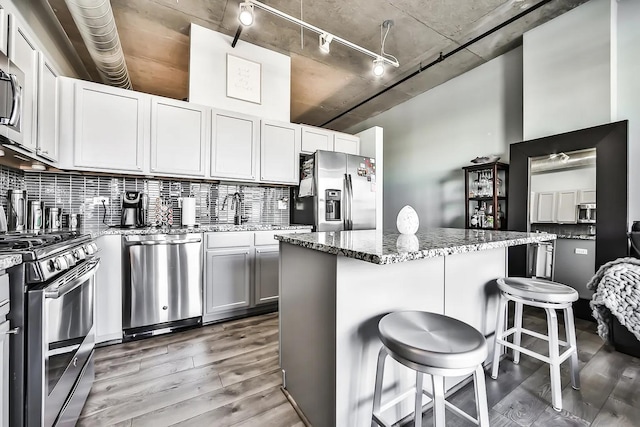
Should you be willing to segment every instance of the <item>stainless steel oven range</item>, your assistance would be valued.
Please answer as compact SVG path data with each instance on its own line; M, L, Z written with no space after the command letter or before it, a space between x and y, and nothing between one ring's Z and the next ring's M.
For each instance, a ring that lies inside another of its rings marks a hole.
M94 379L93 355L95 342L93 321L95 276L99 263L96 245L89 235L82 235L76 232L34 233L25 232L0 236L0 252L22 253L24 282L11 284L11 310L8 317L13 328L18 328L18 333L12 336L10 360L11 379L10 386L10 426L74 426L84 405Z

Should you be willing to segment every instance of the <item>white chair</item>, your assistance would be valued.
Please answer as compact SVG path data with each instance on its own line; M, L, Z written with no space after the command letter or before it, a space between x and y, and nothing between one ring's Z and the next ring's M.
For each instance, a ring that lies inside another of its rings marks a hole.
M513 361L516 365L519 361L521 352L549 364L550 368L552 399L552 406L557 411L562 410L562 402L560 368L561 363L570 358L572 387L577 390L580 388L579 370L576 337L572 307L572 303L578 299L578 294L576 290L563 284L535 278L503 278L496 280L501 293L497 319L492 371L492 378L497 380L500 357L504 347L513 348ZM544 309L547 317L548 336L522 327L523 305L527 305ZM534 352L521 346L521 337L523 333L549 342L549 355L547 356ZM566 341L560 341L558 337L558 326L556 310L564 310L564 316ZM508 301L515 301L514 327L507 329ZM510 335L514 335L512 343L506 340ZM566 348L560 355L559 344Z
M413 395L415 397L414 426L420 427L422 423L422 394L432 398L434 426L445 427L445 407L467 420L482 427L489 426L488 408L483 368L482 364L488 354L486 341L483 335L473 327L456 319L433 313L414 311L402 311L388 314L379 321L379 336L383 344L378 356L372 416L372 425L389 427L393 424L383 420L381 413ZM385 361L388 355L403 365L416 371L416 386L385 404L381 404L382 387ZM476 419L445 400L444 376L464 376L472 374L474 378L475 396L478 418ZM423 374L430 375L433 388L433 396L423 390Z

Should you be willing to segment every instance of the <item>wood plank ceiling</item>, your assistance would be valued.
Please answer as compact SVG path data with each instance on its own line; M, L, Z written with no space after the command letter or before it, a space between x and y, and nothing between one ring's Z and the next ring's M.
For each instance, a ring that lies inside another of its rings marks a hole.
M294 16L302 16L305 21L376 52L380 50L380 24L387 19L395 21L384 49L397 57L401 65L399 69L388 69L382 78L376 79L371 72L371 58L335 43L331 44L331 52L328 56L319 52L317 35L307 31L301 36L301 28L256 8L256 23L243 32L240 39L291 56L291 121L318 126L333 119L353 106L437 58L441 52L447 53L535 4L539 0L264 0L267 4ZM184 100L188 95L189 29L190 22L233 36L238 26L237 15L239 0L111 0L112 6L134 90ZM338 119L326 124L328 128L342 130L407 100L494 58L520 44L523 33L577 6L587 0L554 0L517 21ZM63 0L47 0L93 80L99 81L98 75Z

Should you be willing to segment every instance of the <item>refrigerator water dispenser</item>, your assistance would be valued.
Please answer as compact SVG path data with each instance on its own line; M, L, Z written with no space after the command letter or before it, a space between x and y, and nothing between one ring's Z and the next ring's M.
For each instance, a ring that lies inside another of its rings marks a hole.
M325 192L325 221L341 221L341 190L333 189L327 189Z

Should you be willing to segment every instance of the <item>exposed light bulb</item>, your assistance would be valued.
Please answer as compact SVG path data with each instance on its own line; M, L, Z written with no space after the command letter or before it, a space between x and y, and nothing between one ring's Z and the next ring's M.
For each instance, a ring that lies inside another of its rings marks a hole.
M46 170L46 167L44 165L37 163L32 163L31 165L31 169L34 170L42 171Z
M253 9L254 9L253 5L247 2L242 2L244 3L240 3L240 10L238 18L241 24L245 26L251 26L254 20Z
M382 58L378 58L373 61L373 66L372 71L374 76L379 77L383 75L385 71L384 62Z

